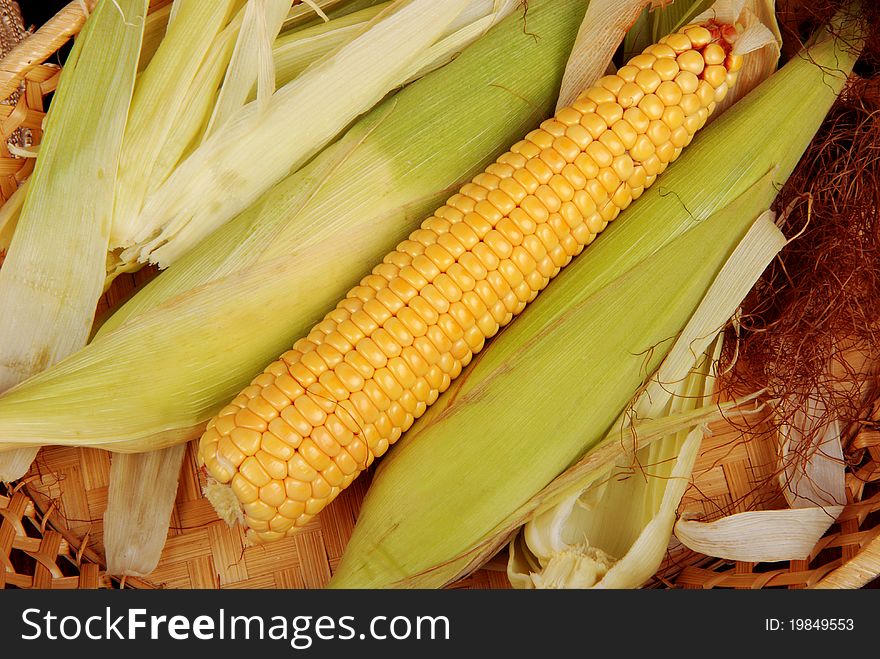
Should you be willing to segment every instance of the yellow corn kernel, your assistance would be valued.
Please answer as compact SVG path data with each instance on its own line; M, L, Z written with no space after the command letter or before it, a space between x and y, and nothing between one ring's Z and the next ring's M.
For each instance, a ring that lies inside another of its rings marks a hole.
M681 107L675 105L666 108L661 119L662 122L673 131L683 125L685 118L685 114Z
M595 177L598 173L599 166L593 158L586 152L580 154L573 164L585 179L585 181Z
M229 485L243 507L249 538L269 542L303 527L363 470L383 454L437 398L491 337L512 319L574 257L645 190L690 141L731 85L743 60L727 54L704 26L690 25L648 49L580 95L570 107L562 108L466 184L366 276L310 333L263 372L208 427L200 443L200 459L211 477Z
M599 138L598 142L605 145L611 153L613 157L623 154L626 150L626 147L613 130L608 130Z
M641 99L645 93L641 87L635 82L628 82L623 85L618 93L617 100L620 106L624 109L634 107Z
M666 81L673 80L678 74L680 70L678 65L674 59L667 58L657 59L652 68L652 70L659 76L662 81Z
M688 50L678 55L677 60L676 60L681 71L691 73L695 75L700 75L705 67L705 62L701 53L695 50Z
M702 107L706 108L709 104L714 102L715 94L715 90L713 86L705 80L702 80L696 93L700 100Z
M702 26L694 26L696 27L686 28L684 32L689 39L693 48L699 49L709 44L712 40L712 35L709 30Z
M608 127L608 126L604 119L594 112L585 114L580 124L588 131L593 139L597 139Z
M643 134L647 129L650 120L641 109L635 107L627 109L624 113L623 119L632 126L636 133Z
M661 77L652 69L644 69L636 76L635 83L640 87L644 94L651 94L655 91L662 81Z
M675 78L675 83L680 89L683 95L692 94L696 92L699 86L699 78L695 74L686 71L682 71Z
M616 75L622 79L625 83L629 83L633 82L640 69L637 67L628 64L618 69L618 70Z
M667 106L675 106L680 102L683 95L680 87L674 81L664 81L656 90L655 95Z
M630 150L631 157L636 161L640 161L642 162L654 155L655 151L654 143L645 135L642 135L638 137L635 145Z
M670 58L674 59L676 55L675 51L667 45L663 44L654 44L645 49L645 53L651 54L658 58Z
M609 127L623 117L623 109L620 104L616 102L603 103L597 106L596 113L599 116L605 121L606 127Z
M671 136L671 132L666 129L666 131L669 135L666 141L657 146L656 155L664 165L674 160L677 154L675 154L675 148L670 140Z
M628 180L632 175L634 171L634 164L633 159L628 155L624 154L615 158L612 164L612 168L620 180L624 182Z
M593 141L587 148L585 152L600 167L606 167L610 166L613 160L613 156L607 146L598 141Z
M628 65L635 67L641 70L650 70L653 65L656 61L657 57L653 55L644 53L634 57L629 60Z
M571 107L577 111L583 113L593 112L597 104L586 97L586 95L582 93L573 103Z
M610 91L602 87L592 87L586 94L587 98L598 104L612 102L616 101L616 95Z
M655 120L661 118L666 106L661 99L654 94L648 94L639 103L638 108L651 120Z
M692 93L684 94L679 104L685 115L688 116L695 115L702 106L700 99L696 94Z
M635 144L638 134L631 124L624 119L618 121L610 128L623 145L625 149L630 149Z
M618 94L621 87L625 81L617 75L607 75L600 78L597 82L598 85L609 91L613 94Z
M601 169L597 179L609 194L614 192L621 183L620 179L613 168L610 167Z
M716 43L714 43L707 46L703 51L703 58L707 66L717 65L721 65L725 62L727 55L723 47Z
M716 89L726 82L727 71L723 65L711 65L711 66L707 66L703 73L702 78L712 87Z
M666 37L665 44L671 48L677 53L682 53L693 48L690 40L686 34L682 33L674 33Z

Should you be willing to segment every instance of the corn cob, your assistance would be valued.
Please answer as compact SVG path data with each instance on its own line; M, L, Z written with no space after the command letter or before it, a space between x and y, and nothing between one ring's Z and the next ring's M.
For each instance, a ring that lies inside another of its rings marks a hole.
M687 26L652 45L613 75L603 77L569 107L563 108L467 184L367 276L305 337L273 363L211 421L200 441L199 458L213 481L229 486L242 510L251 540L277 540L304 525L393 444L450 384L484 344L535 298L553 277L655 180L689 143L733 83L743 59L730 51L737 32L731 25L711 21ZM208 494L220 514L230 518L229 492L213 484Z

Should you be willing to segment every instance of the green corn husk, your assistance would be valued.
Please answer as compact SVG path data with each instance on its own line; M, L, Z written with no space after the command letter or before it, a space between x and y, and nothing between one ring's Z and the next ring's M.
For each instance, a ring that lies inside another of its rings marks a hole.
M455 189L549 114L584 8L583 0L530 0L527 33L522 30L522 14L510 16L469 47L454 62L402 90L354 126L345 137L309 165L152 282L119 312L125 318L103 331L90 345L53 369L0 397L0 446L55 444L100 446L117 451L146 451L197 437L205 422L239 392L259 370L285 350L361 279L366 266L379 260Z
M108 246L116 177L127 114L131 102L147 4L146 0L106 0L96 5L68 59L65 77L61 80L46 121L46 132L0 275L0 392L54 364L86 344L102 286L105 257ZM36 454L32 449L0 458L0 481L22 477Z
M280 35L274 45L274 54L277 80L280 86L296 78L300 74L311 64L349 40L361 30L367 22L371 20L388 5L387 1L380 4L357 11L321 24Z
M727 416L720 405L712 405L715 371L722 344L720 332L770 262L787 243L784 236L774 223L775 215L768 211L758 219L727 261L662 364L599 445L605 449L617 446L622 456L598 463L599 450L588 452L589 468L581 461L542 490L540 506L509 547L508 577L515 588L638 588L655 574L667 551L680 502L687 486L704 432L705 420L651 436L645 432L646 425L705 408L714 408L716 421ZM561 500L548 508L554 497Z
M509 546L508 578L515 589L638 587L655 573L666 552L675 519L675 513L685 489L703 436L703 425L695 424L657 439L633 455L626 455L579 482L574 492L526 523ZM716 362L722 341L717 339L713 348L703 354L685 379L666 386L672 394L661 415L665 416L711 404Z
M264 108L270 96L274 93L276 84L273 51L273 45L290 8L290 0L249 0L244 10L237 42L205 134L205 138L224 128L226 123L238 113L247 102L250 90L256 84L260 105Z
M360 34L272 95L265 103L249 103L224 124L224 130L210 136L179 165L165 183L147 197L137 220L139 226L127 237L121 259L127 263L151 261L166 268L205 236L257 201L260 195L306 162L337 136L344 127L368 110L418 70L423 59L446 39L447 31L475 0L448 0L440 4L425 0L396 0L369 24ZM373 63L381 56L381 68Z
M537 298L511 327L507 328L392 449L380 465L363 504L355 531L330 585L334 587L438 587L476 566L487 552L500 547L518 523L509 518L600 439L660 359L695 308L718 269L754 219L768 207L827 113L855 60L827 38L804 57L791 62L702 133L661 179Z

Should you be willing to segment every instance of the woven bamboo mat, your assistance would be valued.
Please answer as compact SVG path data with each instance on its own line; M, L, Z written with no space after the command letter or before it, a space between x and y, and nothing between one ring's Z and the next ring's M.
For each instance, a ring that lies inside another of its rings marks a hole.
M363 496L369 483L369 474L360 478L296 536L270 545L248 546L240 527L231 528L217 518L210 504L202 495L203 477L195 464L195 442L190 442L182 468L178 493L167 541L158 569L144 578L129 580L130 586L152 588L319 588L325 584L338 564L355 522ZM99 450L55 447L42 450L27 481L26 489L39 509L50 512L53 524L69 530L74 544L83 544L97 556L103 556L103 514L106 507L110 464L108 454ZM498 588L508 586L503 563L498 561L488 569L481 570L455 586L466 588Z

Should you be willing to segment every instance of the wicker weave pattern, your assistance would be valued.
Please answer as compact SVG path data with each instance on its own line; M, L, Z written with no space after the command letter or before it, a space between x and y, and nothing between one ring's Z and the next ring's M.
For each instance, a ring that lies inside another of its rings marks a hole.
M338 563L353 528L369 478L360 478L296 536L270 545L247 546L240 527L231 528L218 519L212 507L202 495L204 476L195 464L196 445L193 441L187 448L169 535L158 569L141 579L126 579L126 585L142 588L320 588L327 582ZM35 503L29 509L50 510L52 527L65 530L71 538L84 538L94 561L103 554L103 516L108 492L109 458L107 453L90 449L68 448L45 448L40 454L32 474L27 480L26 490ZM499 560L487 570L481 570L455 586L469 588L498 588L507 586L504 562ZM110 581L105 578L101 584L109 587ZM28 501L23 492L19 492L20 499Z
M880 527L877 513L880 506L880 398L872 412L853 435L845 451L848 468L846 475L847 504L837 521L818 543L807 560L769 565L704 559L692 554L682 561L688 563L674 580L676 587L754 589L776 587L794 588L833 587L858 588L877 577L880 572ZM748 437L732 426L715 425L712 436L705 440L694 471L693 484L681 506L684 511L697 512L707 522L730 514L752 510L773 510L787 507L785 497L775 476L778 462L772 443L760 432Z
M45 116L44 105L44 97L56 89L61 69L56 65L42 64L29 70L25 75L23 81L23 91L19 94L15 105L0 105L0 136L3 140L0 144L0 203L5 202L17 189L33 170L35 160L31 158L20 158L11 154L8 145L9 141L27 146L39 144L42 131L42 123Z
M52 589L91 589L108 586L108 581L96 563L83 559L83 552L73 547L61 533L47 527L48 517L38 514L32 501L25 493L22 487L15 489L7 489L0 496L0 567L0 587ZM80 547L86 547L86 539L80 543Z

